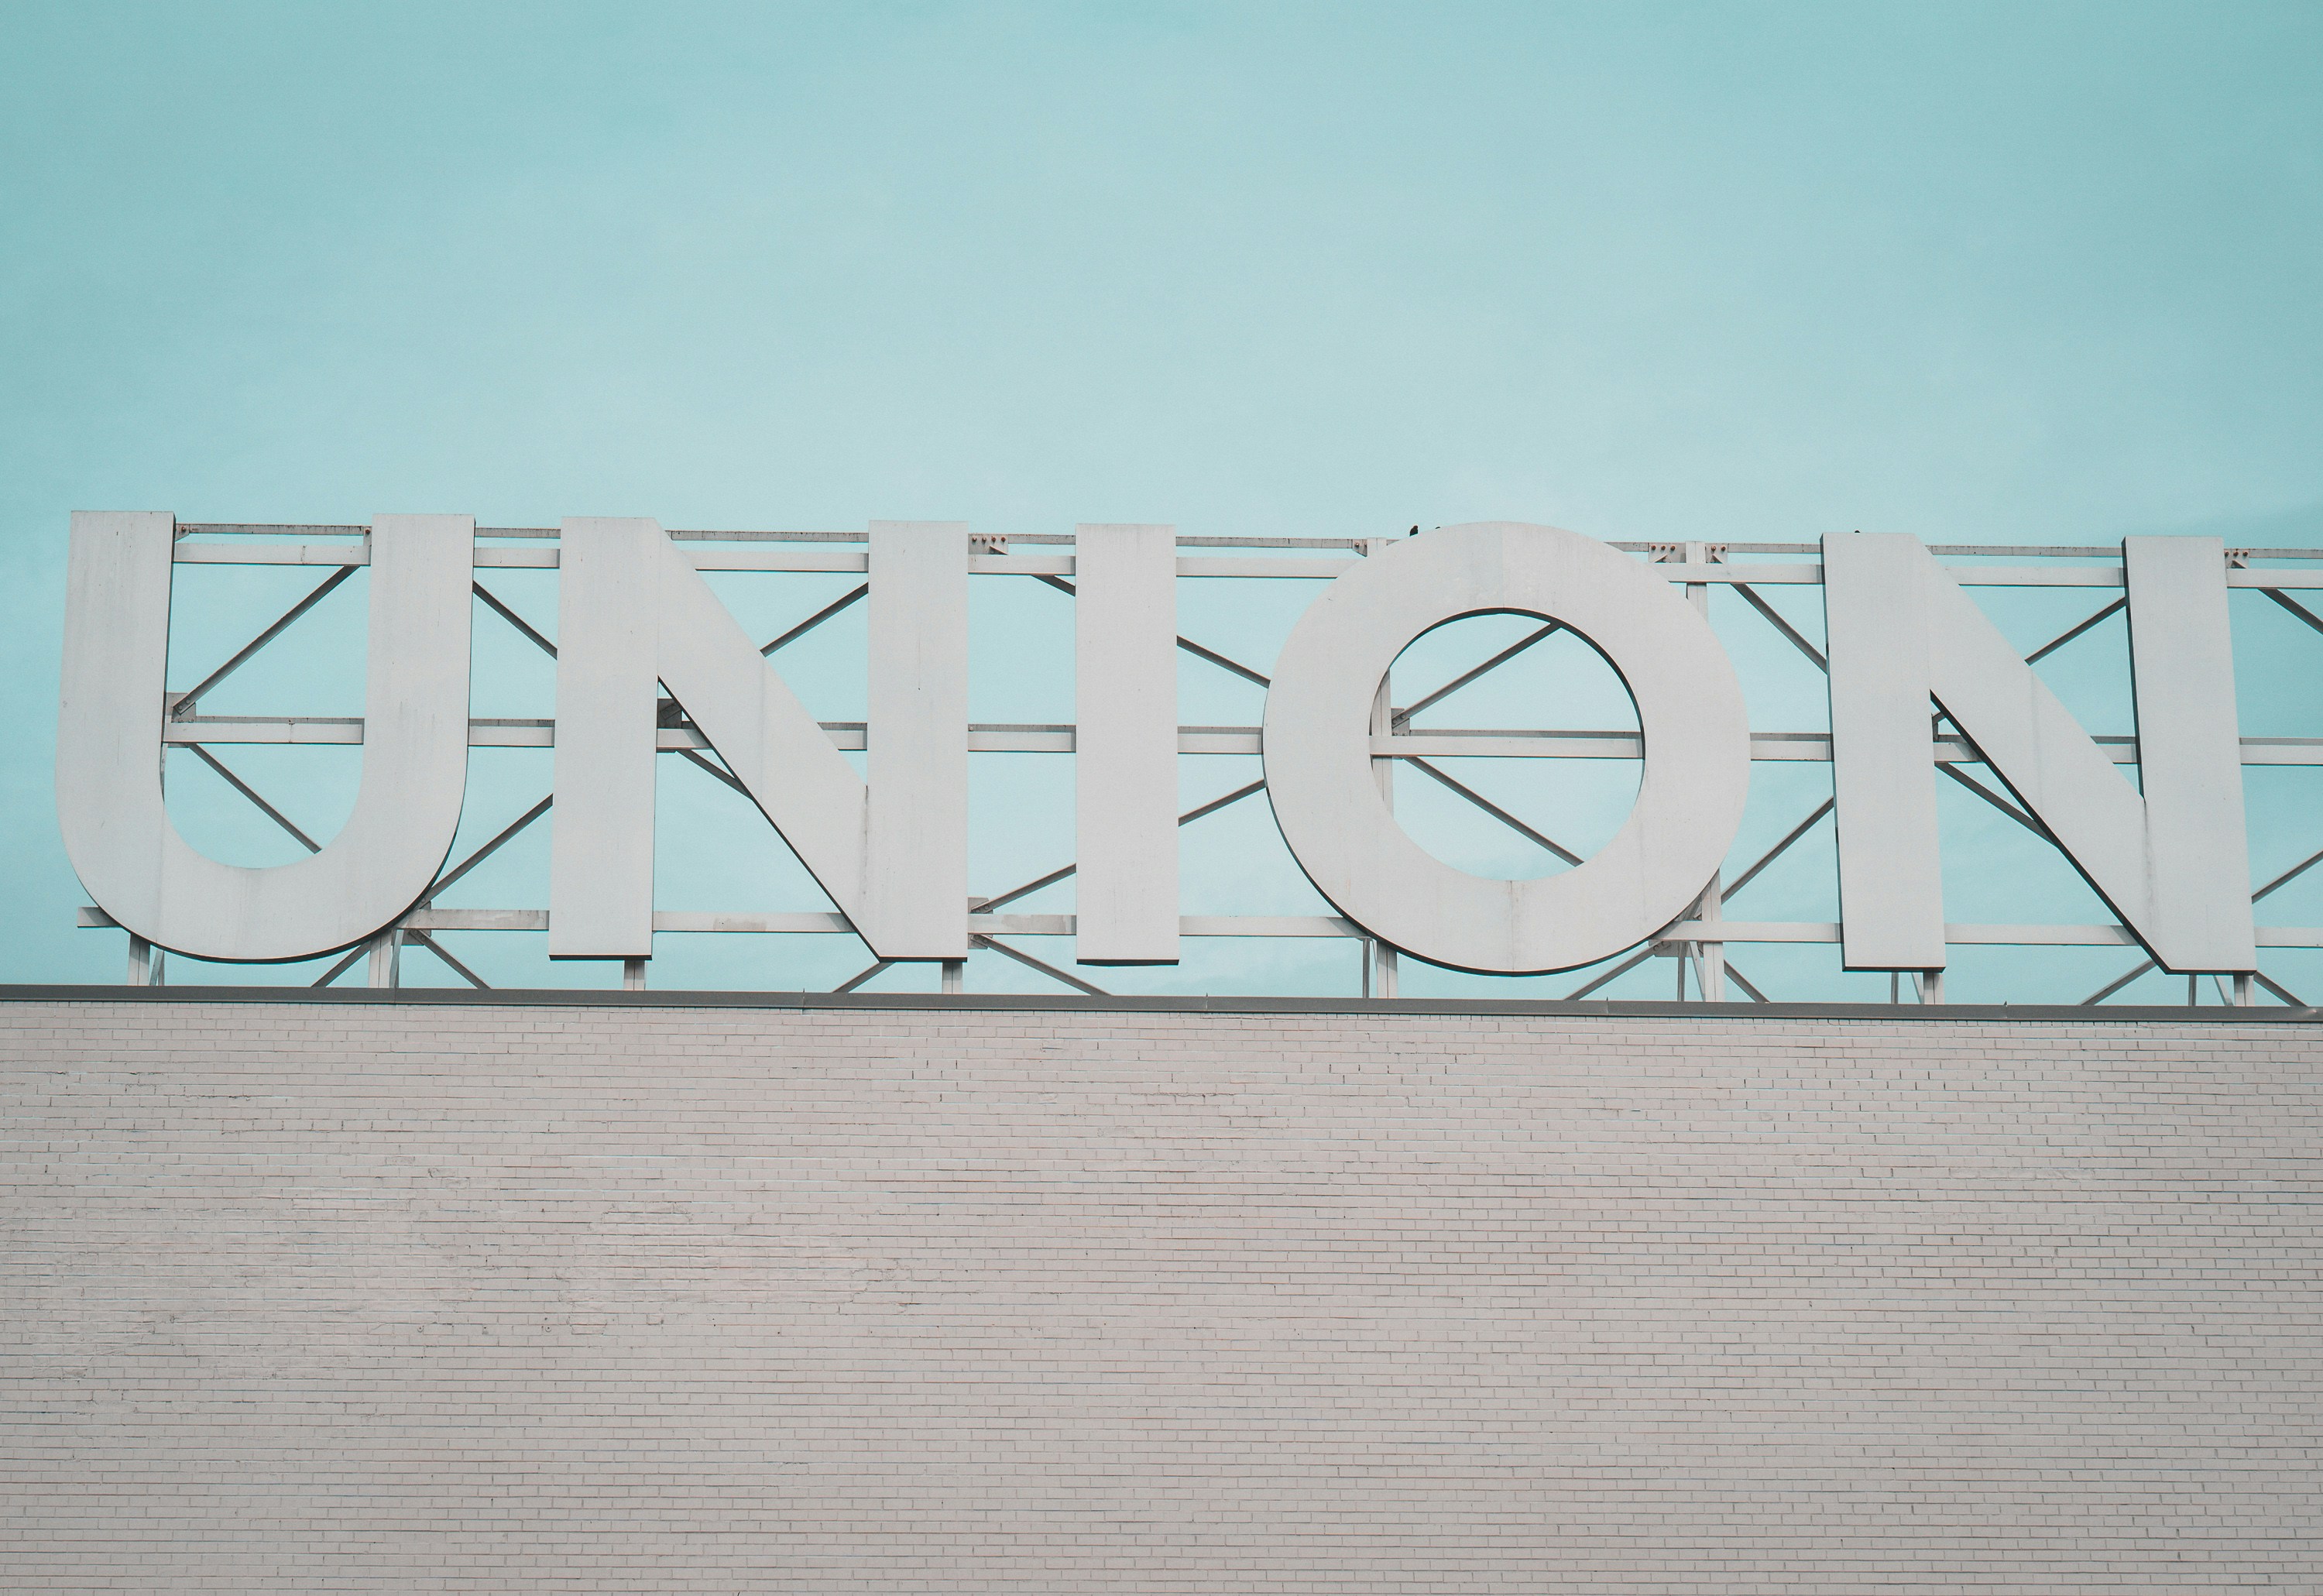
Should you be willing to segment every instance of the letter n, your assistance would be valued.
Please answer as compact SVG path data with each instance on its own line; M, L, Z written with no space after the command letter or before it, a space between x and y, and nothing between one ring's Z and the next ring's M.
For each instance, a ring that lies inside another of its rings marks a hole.
M648 519L571 518L561 528L557 705L549 950L552 958L639 958L651 956L656 682L666 685L746 792L879 959L952 960L966 957L968 529L961 524L873 522L869 536L868 780L860 778L702 578L684 548Z
M1823 552L1844 963L1850 968L1942 968L1946 957L1936 819L1932 697L2161 966L2180 972L2250 971L2255 965L2224 551L2211 537L2131 537L2124 545L2142 793L2128 781L1921 543L1906 535L1826 536Z

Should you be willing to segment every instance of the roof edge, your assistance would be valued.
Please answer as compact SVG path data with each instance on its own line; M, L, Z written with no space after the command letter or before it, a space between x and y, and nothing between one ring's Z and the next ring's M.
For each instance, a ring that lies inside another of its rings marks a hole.
M1716 1003L1668 1001L1290 997L1218 995L1125 995L703 991L228 986L0 984L0 1004L277 1004L288 1005L477 1006L774 1010L858 1010L1410 1016L1527 1016L1586 1018L1696 1018L1783 1020L2215 1024L2224 1022L2268 1024L2323 1023L2323 1008L1793 1003Z

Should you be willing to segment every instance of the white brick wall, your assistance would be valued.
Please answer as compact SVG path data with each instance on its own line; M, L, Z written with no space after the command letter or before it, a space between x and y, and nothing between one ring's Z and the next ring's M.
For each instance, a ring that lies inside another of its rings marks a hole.
M19 1591L1910 1592L2323 1590L2322 1032L2308 1026L1868 1021L211 1004L0 1003L0 1584Z

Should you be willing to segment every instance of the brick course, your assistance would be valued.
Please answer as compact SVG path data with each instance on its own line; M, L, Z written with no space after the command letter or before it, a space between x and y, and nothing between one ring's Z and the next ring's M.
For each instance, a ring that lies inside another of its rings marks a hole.
M234 1004L188 1001L0 1003L0 1584L18 1591L1856 1592L2323 1591L2323 1030L2294 1025L1636 1016Z

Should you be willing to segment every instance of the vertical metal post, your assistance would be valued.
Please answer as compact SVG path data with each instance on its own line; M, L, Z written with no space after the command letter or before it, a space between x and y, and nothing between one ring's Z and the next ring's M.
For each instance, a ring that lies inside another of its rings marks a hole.
M1364 996L1392 999L1398 995L1398 968L1396 949L1378 940L1366 938L1364 942L1365 960ZM1382 674L1371 711L1369 730L1374 738L1392 732L1391 671ZM1394 760L1374 757L1372 762L1374 777L1386 807L1392 812L1394 805ZM1367 557L1391 546L1393 539L1367 539L1364 551Z
M1396 949L1387 943L1374 940L1371 942L1373 964L1370 995L1384 998L1392 998L1398 995L1398 968Z
M622 961L622 986L625 990L645 990L647 960L642 958L629 958Z
M1690 950L1696 962L1695 976L1703 1002L1722 1002L1725 998L1725 960L1723 941L1690 943ZM1722 892L1720 873L1713 873L1697 904L1697 917L1707 925L1715 925L1722 920ZM1687 599L1707 625L1709 615L1708 584L1689 582L1686 586ZM1687 563L1709 563L1722 552L1701 541L1685 544L1685 557Z
M164 979L163 953L144 939L132 933L129 939L127 984L139 986L161 985ZM156 787L165 794L170 746L164 738L158 748Z
M2253 976L2246 972L2235 974L2233 983L2233 1004L2237 1006L2251 1006L2254 1000Z
M393 988L399 986L399 952L401 935L399 929L390 928L372 940L369 950L368 985L374 988Z
M1725 969L1724 945L1722 941L1705 941L1695 944L1699 964L1696 972L1703 999L1709 1002L1725 1002ZM1722 919L1721 873L1713 873L1697 904L1698 918L1707 926L1716 926Z
M941 960L941 991L945 994L960 994L965 992L965 960Z
M1944 1003L1944 970L1938 968L1926 971L1919 977L1921 1000L1924 1004L1941 1004Z
M2199 976L2190 973L2188 977L2188 986L2187 1006L2199 1006Z

